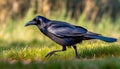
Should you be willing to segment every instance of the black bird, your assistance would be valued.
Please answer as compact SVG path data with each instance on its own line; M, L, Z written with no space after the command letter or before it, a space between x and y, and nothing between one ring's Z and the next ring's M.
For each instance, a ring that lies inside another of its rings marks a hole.
M80 26L76 26L68 23L66 22L51 20L46 18L42 16L36 16L34 19L25 24L25 26L34 25L36 25L43 34L47 36L51 39L57 43L62 46L62 50L56 50L49 52L46 56L46 57L50 57L51 55L55 54L55 52L67 51L66 50L67 45L68 47L72 46L74 48L77 59L79 56L77 50L76 44L79 43L80 43L84 40L97 39L107 42L116 42L117 40L116 38L106 37L96 33L90 32L86 29Z

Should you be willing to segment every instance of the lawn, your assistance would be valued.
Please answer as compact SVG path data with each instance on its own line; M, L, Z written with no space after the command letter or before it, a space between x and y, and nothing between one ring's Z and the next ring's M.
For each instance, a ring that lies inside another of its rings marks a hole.
M54 17L51 17L51 19L55 19L68 22L85 27L91 31L98 33L101 33L106 36L109 36L118 38L118 42L112 43L108 43L98 40L83 41L83 43L81 44L77 44L79 54L81 55L81 58L76 60L75 55L73 48L67 48L67 51L63 52L55 53L58 55L53 55L53 56L49 58L45 58L45 55L52 50L61 49L61 46L52 41L47 37L40 33L37 27L29 26L31 27L24 27L24 24L28 21L34 17L34 15L29 16L30 13L27 14L24 19L18 21L8 20L0 29L0 69L42 69L84 69L120 69L120 40L119 42L120 36L120 23L119 18L113 25L112 21L109 20L111 19L102 20L99 24L95 25L93 23L86 21L82 20L82 18L80 18L81 21L76 22L69 19L70 18L64 19L62 15L58 18Z

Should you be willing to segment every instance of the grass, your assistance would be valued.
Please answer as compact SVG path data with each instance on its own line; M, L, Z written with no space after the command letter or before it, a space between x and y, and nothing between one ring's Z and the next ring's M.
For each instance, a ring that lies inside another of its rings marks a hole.
M94 69L92 68L97 69L119 69L120 68L119 64L120 66L120 59L114 58L108 58L110 59L106 59L100 60L102 59L94 60L85 60L87 59L81 60L74 60L60 61L53 61L55 62L51 61L45 62L32 61L31 63L23 61L19 61L16 63L15 61L9 62L5 63L7 62L2 62L1 66L0 64L1 69L6 69L4 68L9 69L14 69L12 68L17 69L50 69L48 68L57 69L81 69L79 68L84 69Z
M32 26L30 27L24 27L24 24L28 21L32 19L35 15L33 15L31 10L30 10L24 19L18 21L8 20L0 29L0 69L13 69L13 67L16 69L57 69L80 69L78 68L85 69L119 69L120 67L120 40L119 42L120 36L120 29L119 22L120 24L119 17L113 25L113 23L109 18L107 19L103 19L99 24L95 25L92 22L84 21L84 18L80 17L80 21L77 22L73 21L69 18L63 18L63 14L60 15L59 18L55 18L59 16L58 15L50 17L50 19L55 19L72 23L73 24L82 26L90 30L91 31L98 33L101 33L106 36L109 36L118 38L118 42L114 43L108 43L101 41L97 40L85 41L81 44L79 44L77 45L79 54L81 55L81 59L75 59L75 54L73 48L67 48L67 51L63 52L57 53L59 55L53 55L53 56L49 58L45 58L45 55L52 50L61 49L61 46L57 45L56 43L52 41L48 38L41 34L37 28Z

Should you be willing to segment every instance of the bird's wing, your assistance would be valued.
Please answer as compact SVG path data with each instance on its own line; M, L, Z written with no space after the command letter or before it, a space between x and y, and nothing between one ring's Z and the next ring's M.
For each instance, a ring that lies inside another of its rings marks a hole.
M51 23L50 27L49 25L47 29L48 31L49 32L59 37L74 37L81 36L87 32L88 31L84 28L79 26L75 26L64 22L54 22L56 23Z

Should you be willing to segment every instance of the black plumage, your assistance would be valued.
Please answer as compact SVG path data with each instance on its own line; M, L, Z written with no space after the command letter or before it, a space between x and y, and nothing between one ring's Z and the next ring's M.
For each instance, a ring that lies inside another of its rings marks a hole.
M37 16L31 21L28 22L28 24L27 22L25 26L34 25L36 25L43 34L47 36L58 44L62 46L62 50L56 50L49 52L46 56L46 57L50 57L51 55L55 54L55 52L65 51L67 46L72 46L74 48L76 55L77 59L79 56L77 52L77 49L76 44L79 43L80 43L84 40L97 39L108 42L116 42L117 40L116 38L106 37L96 33L90 32L86 29L80 26L76 26L65 22L60 21L50 20L42 16Z

